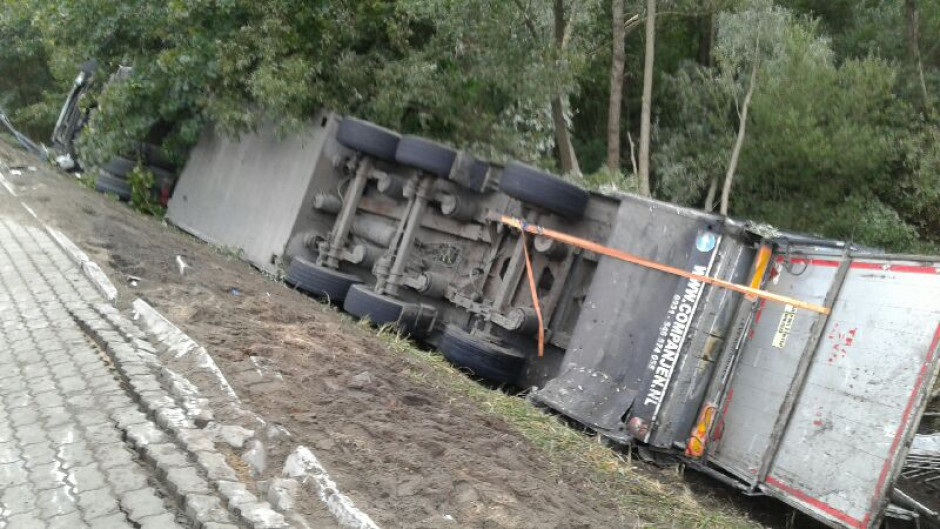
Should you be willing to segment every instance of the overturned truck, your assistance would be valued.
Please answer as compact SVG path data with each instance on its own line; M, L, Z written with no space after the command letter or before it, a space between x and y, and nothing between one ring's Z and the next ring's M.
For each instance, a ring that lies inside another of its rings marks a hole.
M771 495L833 527L875 528L886 520L937 521L928 500L895 487L937 377L940 334L940 269L934 258L883 254L840 242L779 233L763 227L628 194L593 193L523 163L497 165L423 138L401 135L364 121L323 112L303 132L282 141L266 129L233 141L208 129L192 154L169 205L168 218L180 227L214 244L237 249L248 261L308 293L378 325L390 325L439 350L451 362L478 377L500 384L532 388L535 400L613 440L671 456L746 493ZM556 231L600 246L577 246L547 235ZM504 223L507 216L535 229L530 237ZM638 258L629 263L597 248L627 252ZM744 284L749 291L724 287Z

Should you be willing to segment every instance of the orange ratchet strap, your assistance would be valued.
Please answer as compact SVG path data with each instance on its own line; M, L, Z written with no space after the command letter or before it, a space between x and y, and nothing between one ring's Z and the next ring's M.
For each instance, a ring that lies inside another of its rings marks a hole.
M750 286L741 285L720 279L692 273L685 270L645 259L629 253L604 246L600 244L536 225L532 225L521 219L504 215L498 219L502 223L525 232L541 236L589 251L674 275L709 284L751 296L808 310L822 314L830 314L831 308L806 302L785 296L769 292ZM529 274L533 297L533 302L540 320L540 338L543 332L541 328L541 318L531 272L531 265L528 261L528 253L526 252L527 269ZM540 351L543 346L540 339Z
M533 307L536 313L538 324L538 358L544 356L544 329L543 318L540 306L535 279L531 262L527 248L527 242L525 239L525 232L523 229L520 234L525 260L526 269Z

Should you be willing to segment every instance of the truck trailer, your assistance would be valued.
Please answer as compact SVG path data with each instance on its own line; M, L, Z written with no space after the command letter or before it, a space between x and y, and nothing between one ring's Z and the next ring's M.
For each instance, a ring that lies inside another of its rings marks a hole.
M908 454L936 384L940 335L940 257L891 255L844 242L799 235L626 193L590 191L520 161L498 164L420 137L402 135L358 119L323 111L298 134L279 140L273 125L232 140L208 128L190 157L169 203L168 220L212 244L234 249L256 267L376 325L387 325L440 352L456 366L493 384L532 389L531 399L608 439L680 461L750 495L770 495L833 527L867 529L881 526L886 518L911 524L940 523L929 497L919 487L940 474L940 452L916 456L929 472L906 473L905 490L898 487Z

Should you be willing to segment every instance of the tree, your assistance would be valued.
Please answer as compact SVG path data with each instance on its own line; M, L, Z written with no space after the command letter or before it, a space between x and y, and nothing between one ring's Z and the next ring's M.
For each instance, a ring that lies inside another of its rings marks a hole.
M577 156L572 143L568 125L564 94L559 91L554 94L551 99L551 109L557 148L562 172L566 174L581 176L581 171ZM565 0L553 0L554 37L555 51L560 67L564 62L574 25L569 19L565 12ZM574 12L579 4L574 1L571 8ZM569 15L573 18L574 14Z
M654 70L655 44L656 0L647 0L645 55L643 77L643 88L639 153L639 194L649 197L651 193L650 182L650 152L651 130L652 93Z
M32 23L33 14L31 2L4 2L0 7L0 51L0 108L9 114L23 132L39 140L46 140L51 134L51 122L56 118L53 114L56 109L51 108L45 92L56 85L49 67L47 53L42 41L42 36Z
M926 83L923 64L921 56L919 38L919 14L916 0L905 0L906 26L906 32L910 61L915 72L918 77L920 92L921 90L921 102L920 107L922 112L929 112L930 103Z
M739 106L739 125L735 143L731 153L730 158L723 182L720 206L720 214L724 216L728 215L730 200L730 195L734 177L745 138L748 112L755 89L757 85L757 77L760 65L760 60L755 60L752 65L746 94L743 101ZM711 197L706 202L713 202L713 193L710 192ZM711 210L711 204L706 204L706 210Z
M664 116L657 174L664 196L690 204L700 204L715 174L726 172L741 121L738 112L747 92L755 58L759 60L759 72L748 113L746 140L740 150L729 212L738 217L763 221L793 230L853 240L894 250L914 248L921 219L940 219L940 200L935 200L940 184L930 164L919 162L934 159L930 127L915 140L909 140L912 106L896 97L899 77L896 65L872 57L839 61L828 38L820 34L817 23L793 16L778 7L752 2L745 10L719 15L714 70L690 64L677 74L665 77Z
M784 28L791 23L789 12L775 7L769 0L757 0L744 10L733 15L725 14L719 19L719 63L725 79L732 88L738 121L735 143L731 151L723 181L719 211L721 215L728 215L732 187L746 133L749 108L757 85L759 71L763 61L772 60L782 52ZM713 180L706 203L706 209L712 209L717 182ZM738 96L739 86L745 93L742 101Z
M607 167L609 171L617 173L620 169L621 120L622 106L622 94L624 78L625 47L624 6L624 0L611 0L612 14L612 59L611 64L607 135Z

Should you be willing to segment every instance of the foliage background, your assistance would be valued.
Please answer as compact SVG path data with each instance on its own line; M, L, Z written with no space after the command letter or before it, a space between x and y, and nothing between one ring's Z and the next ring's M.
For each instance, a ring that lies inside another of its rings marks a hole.
M33 138L46 139L80 63L96 57L104 78L122 65L135 67L128 81L99 86L86 104L99 107L79 144L84 158L99 162L145 138L157 138L182 160L206 124L213 121L233 135L273 119L287 134L322 106L353 114L406 132L423 134L501 160L515 158L557 169L549 98L561 93L568 104L570 130L586 184L631 188L631 143L638 135L644 35L631 26L626 39L621 173L604 170L612 30L610 2L599 0L563 1L571 38L562 50L553 44L553 14L556 0L2 0L0 20L0 104ZM655 197L701 208L710 181L726 170L749 64L761 64L731 203L731 214L775 224L782 228L850 239L892 250L935 251L940 241L940 135L934 107L940 84L940 3L936 0L659 0L654 84L653 187ZM926 99L911 57L907 6L916 4ZM643 17L643 1L626 0L626 18Z

